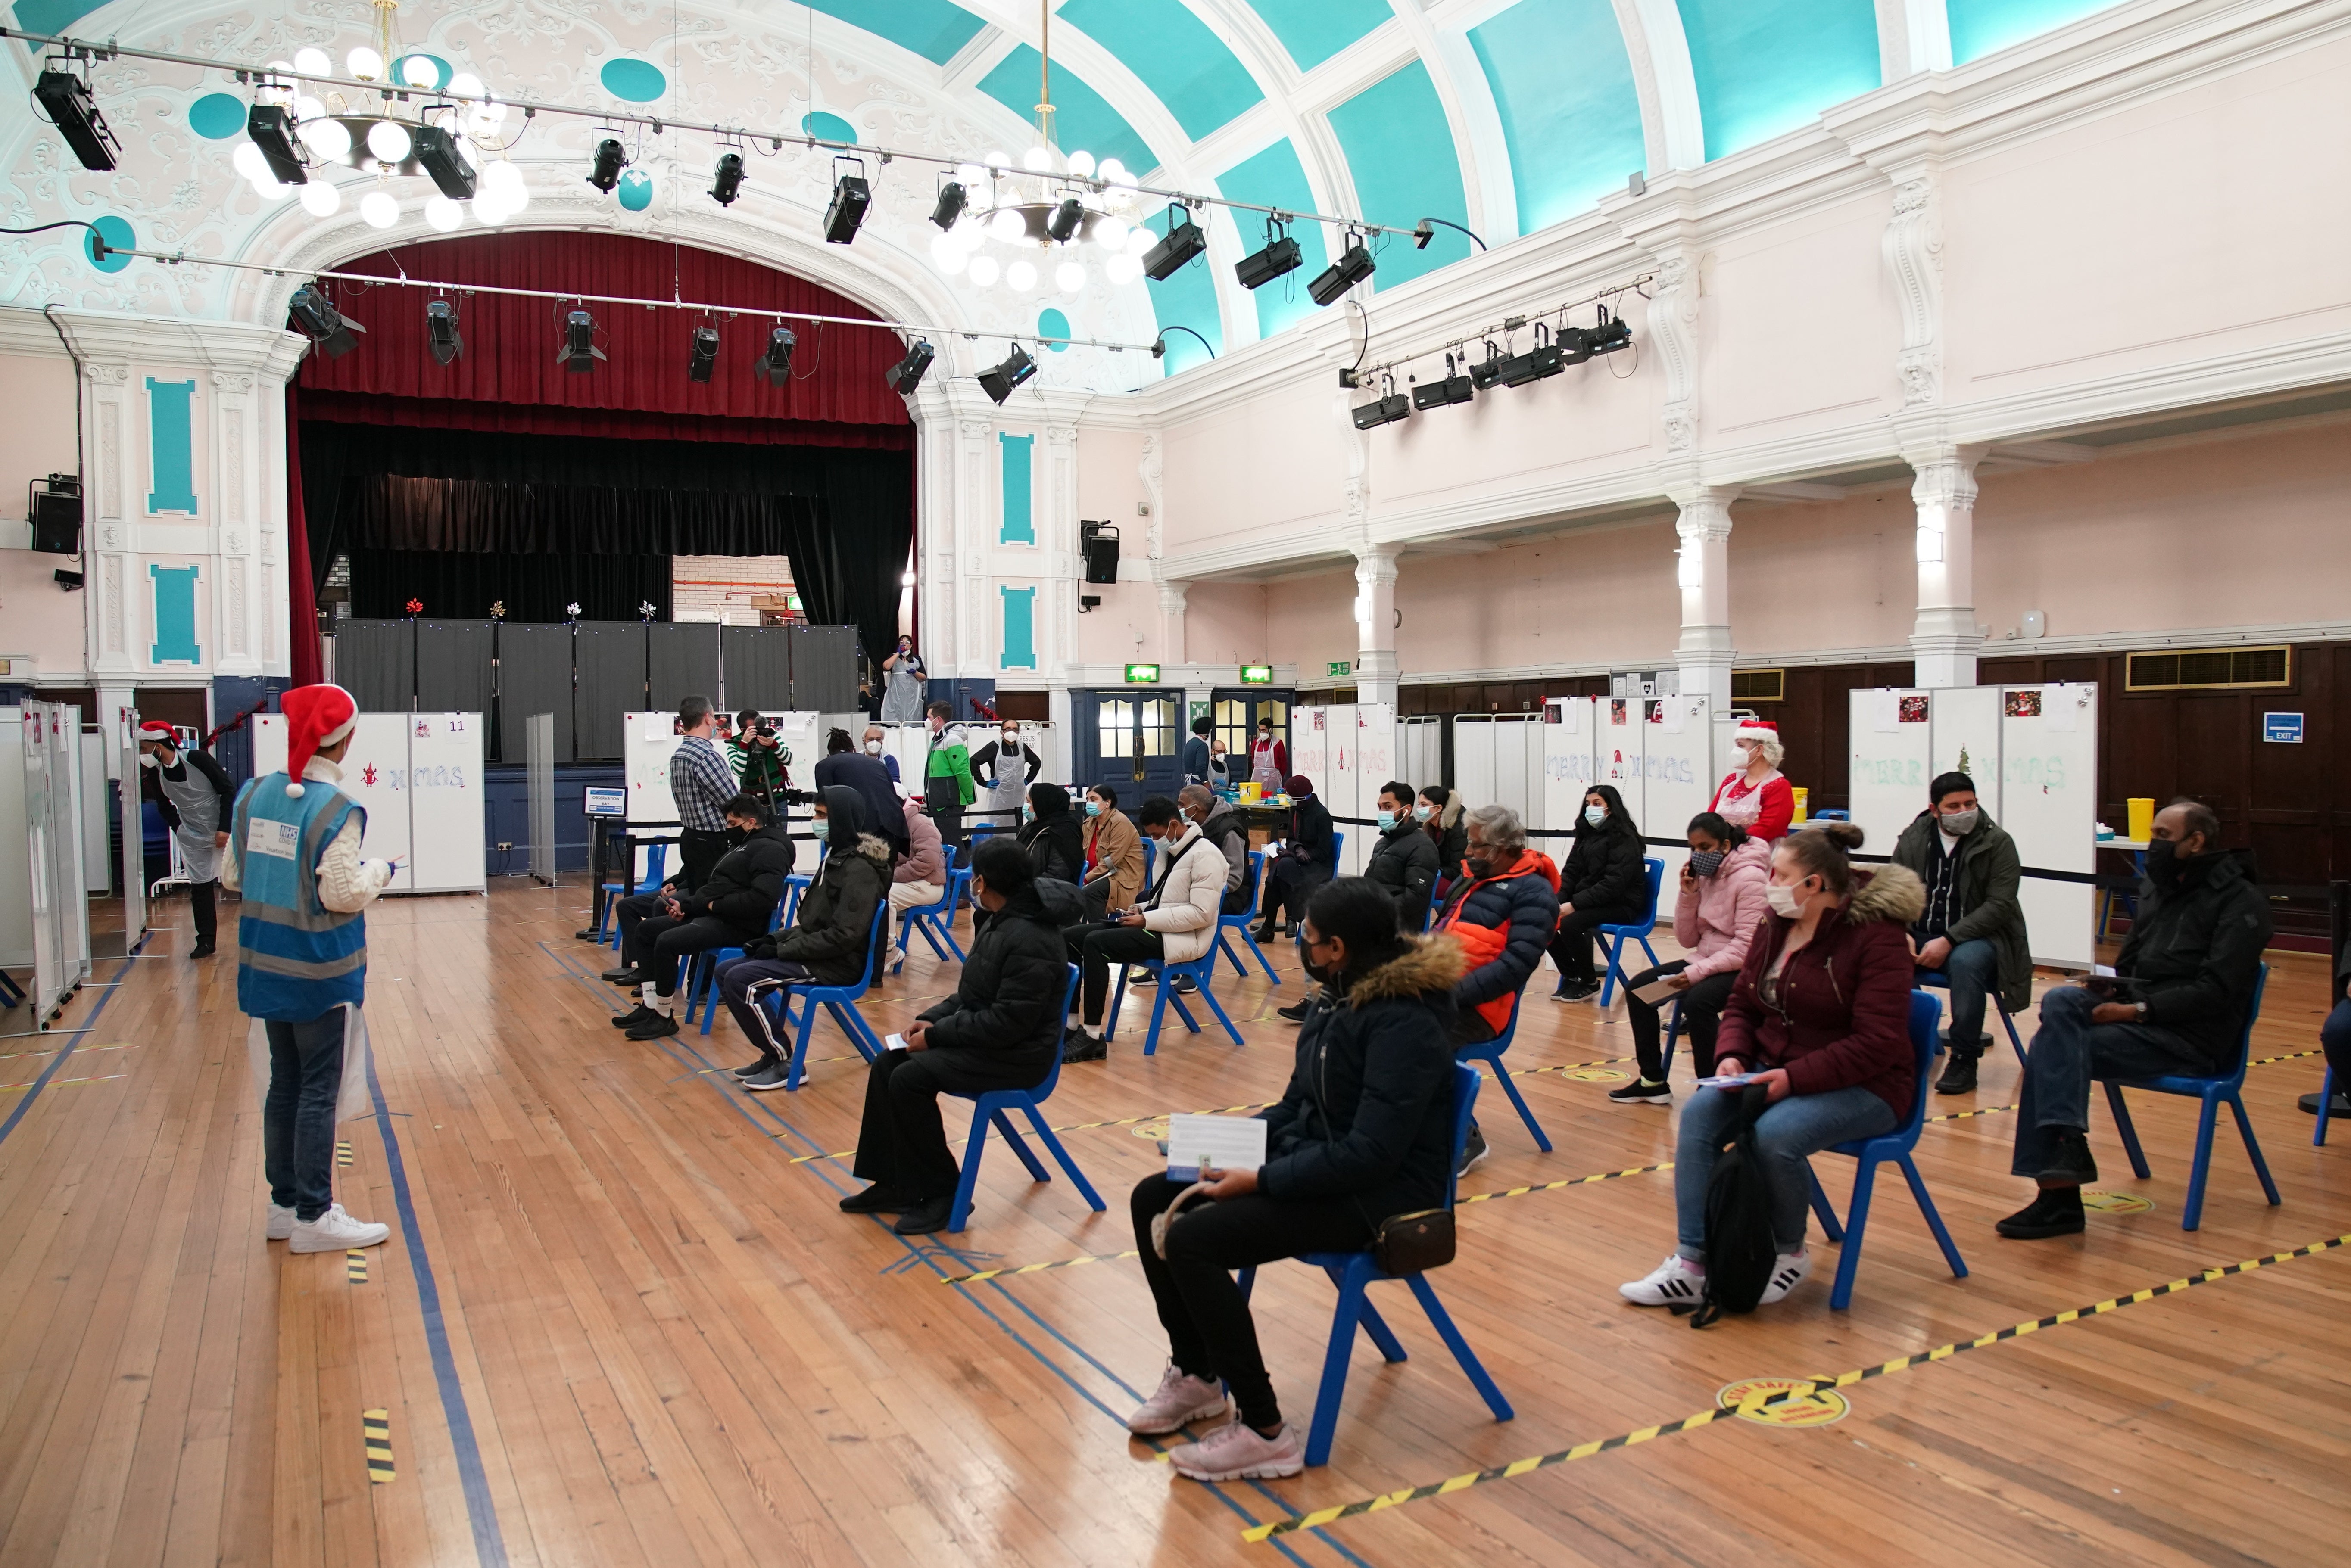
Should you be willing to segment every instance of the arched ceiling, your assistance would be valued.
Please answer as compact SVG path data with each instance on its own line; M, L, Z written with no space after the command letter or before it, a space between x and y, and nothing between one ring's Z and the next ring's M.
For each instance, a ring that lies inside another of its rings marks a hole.
M694 115L774 124L779 108L844 113L852 55L893 82L907 106L887 135L866 115L860 135L900 143L925 108L990 143L1017 154L1040 98L1040 45L1048 45L1060 144L1117 157L1158 182L1250 202L1408 226L1430 215L1468 226L1494 244L1578 215L1629 176L1716 160L1811 122L1823 109L1914 71L1958 65L2105 6L2111 0L1054 0L1048 36L1036 0L747 0L735 8L768 41L804 42L835 67L810 79L805 58L720 58L725 11L705 3L677 15L651 0L503 0L464 5L412 0L399 13L411 46L477 37L492 57L474 63L494 88L520 76L505 64L547 40L595 31L566 102L602 90L590 67L600 47L648 59L684 85ZM1334 253L1339 234L1301 225L1306 266L1253 296L1232 281L1230 264L1264 243L1258 219L1220 210L1210 215L1211 256L1167 281L1130 289L1137 306L1092 313L1092 327L1182 324L1220 348L1273 333L1315 310L1303 284ZM14 0L16 26L225 51L247 40L357 39L366 8L340 0L305 0L241 12L245 26L186 26L220 8L171 0ZM1470 242L1443 229L1426 251L1393 239L1378 251L1377 288L1466 256ZM1165 368L1177 369L1199 351L1179 336ZM954 299L956 285L935 278L911 292Z

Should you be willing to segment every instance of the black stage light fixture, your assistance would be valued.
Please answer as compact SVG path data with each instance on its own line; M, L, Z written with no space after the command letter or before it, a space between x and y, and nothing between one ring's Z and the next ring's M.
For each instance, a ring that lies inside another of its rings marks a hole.
M619 140L608 137L600 140L595 150L591 171L585 181L602 192L610 193L616 188L622 170L628 166L629 161Z
M80 78L60 69L46 68L39 75L33 92L86 171L109 171L117 167L120 145L95 105L87 83Z
M1552 340L1546 324L1537 323L1534 327L1536 341L1527 353L1502 360L1497 378L1501 385L1513 388L1561 373L1565 369L1562 350Z
M941 184L931 217L933 223L942 230L951 229L962 214L967 203L968 194L965 186L957 181L948 180Z
M591 372L596 363L608 357L592 344L595 326L591 314L583 307L570 310L565 317L563 336L556 358L573 373Z
M1469 402L1476 396L1472 379L1468 374L1456 374L1456 358L1449 352L1446 357L1446 378L1425 384L1417 384L1413 388L1412 398L1415 410L1425 411L1432 409Z
M1188 209L1177 204L1170 204L1169 214L1182 213L1180 222L1172 217L1166 233L1145 254L1144 264L1144 275L1153 281L1165 281L1183 266L1205 252L1207 243L1204 232L1192 219Z
M298 327L330 358L340 358L356 346L354 334L363 334L366 329L342 317L327 299L315 285L298 289L289 302L289 310Z
M917 339L909 348L904 358L885 371L885 382L902 396L910 397L915 392L935 358L935 349L926 340Z
M1263 249L1242 259L1236 266L1236 277L1245 287L1253 291L1302 265L1302 253L1298 242L1285 234L1278 221L1270 221L1268 226L1269 242Z
M1309 294L1318 306L1328 306L1335 302L1357 283L1373 275L1376 265L1360 235L1350 235L1351 243L1339 258L1309 284Z
M1602 305L1598 325L1583 333L1592 356L1614 353L1631 345L1632 336L1629 325L1621 316L1614 315L1606 306Z
M737 199L745 178L744 159L739 151L730 149L720 153L714 164L714 182L707 194L722 206L731 205Z
M448 300L435 299L428 302L426 308L429 348L435 363L445 368L463 354L464 347L459 331L455 306Z
M1036 366L1031 357L1016 344L1006 358L997 366L981 373L977 379L983 389L996 404L1002 405L1013 391L1036 375Z
M255 103L248 111L247 136L261 151L274 178L283 184L297 185L308 183L307 171L295 140L291 119L283 106Z
M1489 389L1499 383L1505 360L1499 347L1489 338L1484 344L1488 358L1468 367L1468 373L1474 389L1478 390Z
M705 325L695 327L692 334L688 372L690 380L696 383L708 383L712 379L720 346L720 333L715 326Z
M869 182L861 174L843 174L836 180L832 196L825 214L823 237L829 244L848 244L852 242L864 218L871 201L871 191Z
M412 154L437 187L442 195L453 201L470 201L476 193L477 177L458 150L454 136L444 127L425 125L412 130Z
M1355 429L1366 431L1409 417L1413 403L1405 395L1393 391L1393 377L1383 376L1383 396L1368 403L1353 407L1352 413Z
M790 378L790 366L797 340L796 333L790 328L778 325L772 328L767 348L754 365L755 377L776 388L786 385Z
M1058 243L1066 243L1077 235L1082 223L1084 210L1081 202L1075 196L1065 199L1055 207L1048 219L1047 231L1050 238Z

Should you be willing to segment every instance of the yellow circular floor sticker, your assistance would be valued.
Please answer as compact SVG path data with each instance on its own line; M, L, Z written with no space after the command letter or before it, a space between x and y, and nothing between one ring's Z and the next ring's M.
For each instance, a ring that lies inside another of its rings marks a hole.
M1737 1411L1740 1418L1776 1428L1802 1428L1829 1425L1844 1417L1851 1407L1839 1391L1823 1389L1798 1398L1787 1400L1752 1411ZM1768 1397L1802 1385L1808 1379L1788 1378L1750 1378L1727 1385L1717 1393L1719 1405L1731 1410L1750 1397Z
M1572 1079L1587 1082L1615 1082L1626 1079L1629 1075L1622 1071L1607 1068L1583 1068L1567 1072L1562 1075Z
M1162 1139L1169 1135L1169 1125L1166 1117L1150 1119L1134 1127L1130 1130L1134 1137L1148 1139Z
M2149 1200L2131 1194L2101 1191L2084 1189L2081 1195L2085 1208L2115 1214L2134 1214L2150 1211L2154 1206Z

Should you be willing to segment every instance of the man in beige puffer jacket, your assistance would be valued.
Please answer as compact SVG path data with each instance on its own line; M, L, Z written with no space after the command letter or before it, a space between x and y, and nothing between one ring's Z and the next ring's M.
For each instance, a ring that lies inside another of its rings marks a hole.
M1188 962L1206 954L1213 942L1226 884L1227 863L1221 852L1166 796L1153 796L1144 802L1137 817L1141 832L1158 845L1155 877L1134 909L1110 911L1114 924L1078 927L1068 937L1071 957L1082 967L1082 1025L1072 1030L1064 1044L1064 1062L1101 1060L1108 1048L1097 1033L1107 1002L1110 966L1158 959L1172 963Z

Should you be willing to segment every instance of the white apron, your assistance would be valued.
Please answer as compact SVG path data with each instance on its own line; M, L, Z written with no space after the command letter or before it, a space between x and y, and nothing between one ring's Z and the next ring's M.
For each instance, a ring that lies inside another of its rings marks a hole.
M1259 742L1252 744L1250 779L1261 785L1269 795L1281 794L1287 788L1287 780L1274 763L1274 742Z

